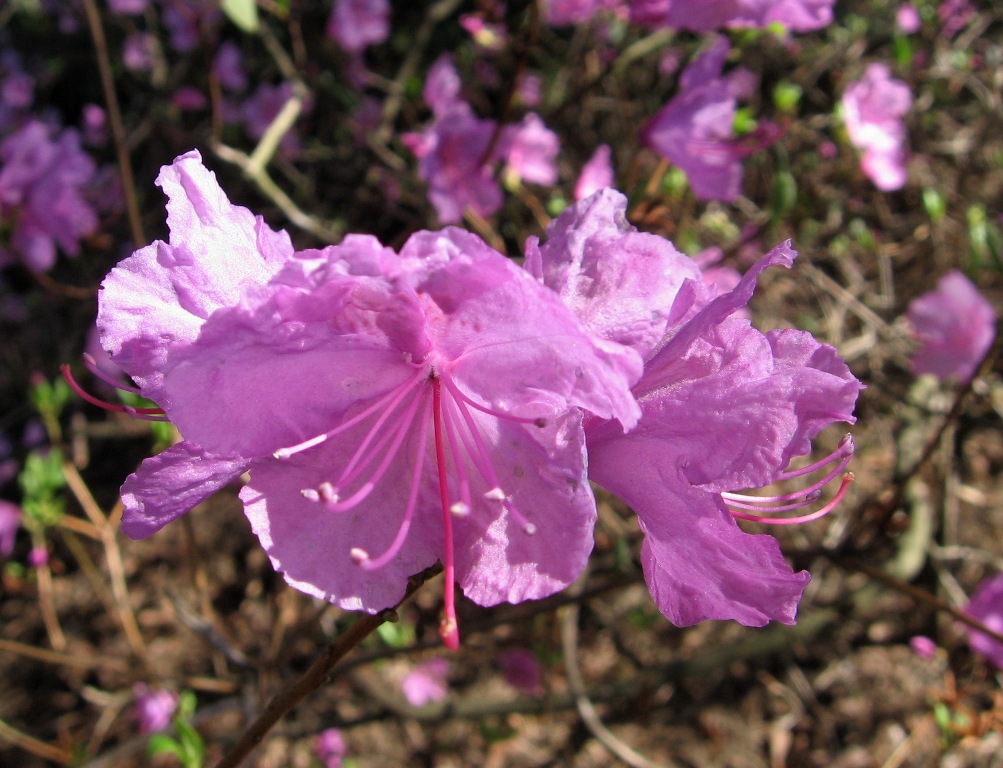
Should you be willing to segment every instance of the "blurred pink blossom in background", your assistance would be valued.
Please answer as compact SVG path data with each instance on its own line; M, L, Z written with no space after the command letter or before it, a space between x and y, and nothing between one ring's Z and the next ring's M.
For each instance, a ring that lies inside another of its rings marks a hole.
M336 0L326 27L326 34L333 39L348 52L358 54L370 45L382 43L390 34L390 6L388 0Z
M680 75L680 91L641 130L641 141L684 171L697 199L732 201L740 194L743 175L742 159L773 142L779 134L777 127L763 120L754 134L739 138L733 136L737 99L748 97L754 85L751 73L741 68L723 76L722 71L730 49L727 37L720 36Z
M57 245L67 256L76 256L80 250L80 240L98 227L97 213L84 195L85 189L95 178L96 163L81 149L79 133L70 128L58 131L34 119L0 143L0 221L14 229L10 241L11 250L31 269L39 272L49 270L55 263ZM6 254L0 248L0 266L11 261L11 254Z
M145 683L139 682L134 685L133 692L135 698L133 714L142 732L146 734L161 732L169 726L178 704L178 696L172 692L162 689L152 690Z
M513 687L530 696L539 696L543 694L542 679L542 672L540 664L536 657L529 649L521 647L508 648L500 654L497 661L506 682Z
M912 97L907 83L891 77L889 68L885 64L875 63L869 65L862 80L851 83L846 89L842 100L843 118L852 144L862 152L861 165L863 172L882 191L898 190L905 185L908 154L906 147L906 131L903 119L911 107Z
M314 740L313 747L314 751L324 768L340 768L347 753L347 746L341 731L336 728L329 728L317 734Z
M937 648L935 641L928 637L919 635L913 637L909 639L909 644L913 651L922 658L929 660L935 657Z
M993 577L983 580L977 587L964 611L987 627L997 632L1003 632L1003 572ZM976 629L965 625L972 651L984 657L999 669L1003 669L1003 644Z
M604 187L610 187L614 185L614 173L611 161L611 147L605 144L598 146L592 156L583 167L574 189L574 197L577 202L590 196Z
M560 141L556 134L545 126L541 118L533 112L526 115L519 124L504 127L499 152L506 164L505 173L519 179L543 185L553 185L557 180L558 173L555 160L559 151Z
M447 695L448 662L442 658L435 658L415 665L404 677L401 684L403 693L408 702L413 706L418 707L431 703L443 701Z
M907 2L898 7L896 14L896 26L898 30L904 34L910 35L919 31L921 27L921 19L916 7L911 3Z
M19 506L8 501L0 500L0 555L9 556L13 550L17 531L20 525L21 515L21 510Z
M916 374L930 373L942 379L956 377L963 382L969 379L994 340L996 315L989 303L963 273L953 270L941 278L936 289L920 296L910 303L907 316L919 345L913 357L912 366Z

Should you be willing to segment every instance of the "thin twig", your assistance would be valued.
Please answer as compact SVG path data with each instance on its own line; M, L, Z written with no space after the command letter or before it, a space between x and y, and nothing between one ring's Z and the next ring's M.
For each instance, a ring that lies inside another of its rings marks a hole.
M341 659L386 621L396 616L396 610L414 594L423 584L442 570L441 566L435 566L410 578L404 597L394 608L375 615L365 615L355 622L342 636L326 647L305 673L298 679L276 694L258 718L243 734L235 746L225 755L215 768L236 768L262 740L272 727L301 700L332 678L332 669Z
M38 590L39 606L44 624L52 647L59 652L67 647L67 642L61 627L55 607L53 595L53 584L51 571L47 562L36 566L36 573ZM38 547L44 546L44 540L34 540L33 546Z
M117 525L111 523L109 517L104 515L83 479L74 465L66 461L63 466L63 473L68 485L77 501L90 520L100 532L100 538L105 554L117 616L130 647L146 668L149 668L149 660L146 646L141 634L135 615L130 603L121 552L116 537Z
M137 199L135 193L135 184L120 111L110 64L106 40L95 0L83 0L84 9L95 48L102 87L106 103L111 131L116 149L117 158L131 231L135 246L140 247L147 242L144 233Z
M421 25L413 36L409 51L394 80L394 86L388 93L383 106L380 125L374 133L375 139L381 143L386 144L393 134L393 125L403 104L405 91L404 84L414 76L426 47L430 40L435 26L455 11L463 0L440 0L429 8Z
M252 158L243 152L228 146L212 138L210 145L215 154L223 160L239 167L245 175L272 203L276 205L293 224L327 242L332 243L339 241L343 233L339 227L333 227L306 213L272 180L265 169L252 165Z
M0 739L6 740L20 748L44 759L66 765L70 764L72 757L70 753L28 735L10 726L0 719Z
M119 672L126 672L132 667L122 659L98 655L88 656L81 655L80 651L76 650L72 653L49 650L7 639L0 639L0 651L7 652L48 663L87 669L92 669L98 667Z
M575 705L584 724L600 743L615 756L634 768L671 768L672 763L662 764L653 762L616 736L603 722L593 703L587 694L578 664L578 623L580 607L577 602L561 609L561 634L565 669L569 688L575 700Z
M917 601L949 614L954 619L985 634L1003 645L1003 633L990 628L982 622L940 598L923 589L902 580L878 568L859 561L839 558L833 560L837 565L859 571L889 587Z

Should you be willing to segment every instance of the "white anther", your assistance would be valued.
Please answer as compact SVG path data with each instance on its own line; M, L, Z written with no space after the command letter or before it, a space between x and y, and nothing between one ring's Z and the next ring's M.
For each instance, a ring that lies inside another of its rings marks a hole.
M460 518L467 517L471 511L469 505L462 501L458 501L450 506L450 511L453 516Z
M358 547L353 547L350 551L350 557L356 565L361 565L369 560L369 555L367 551Z
M287 459L291 457L292 453L286 448L280 448L273 452L273 457L280 460Z
M507 498L504 492L500 487L495 487L484 493L484 498L490 501L503 501Z
M524 532L528 535L534 535L537 531L537 527L531 523L527 523L524 528Z
M315 489L307 488L300 491L301 495L306 499L312 502L319 502L321 497L319 492Z
M319 497L328 503L335 503L340 499L336 489L334 487L330 482L324 482L318 487Z

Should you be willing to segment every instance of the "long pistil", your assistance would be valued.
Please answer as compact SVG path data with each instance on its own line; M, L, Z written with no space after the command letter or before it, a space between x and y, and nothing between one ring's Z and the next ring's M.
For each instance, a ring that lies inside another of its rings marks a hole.
M443 617L438 631L444 644L452 650L457 650L460 642L455 606L455 561L453 547L452 515L450 509L445 458L445 444L441 413L442 405L440 379L432 378L433 396L433 422L437 469L444 530L444 598Z

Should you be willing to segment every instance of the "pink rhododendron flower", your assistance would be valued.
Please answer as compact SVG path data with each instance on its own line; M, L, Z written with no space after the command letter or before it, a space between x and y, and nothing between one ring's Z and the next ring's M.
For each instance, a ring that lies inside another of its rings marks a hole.
M507 33L504 24L488 22L482 16L474 14L463 14L459 20L461 25L468 33L477 45L489 51L497 51L502 49L506 43Z
M37 546L32 548L29 552L27 560L29 565L35 568L39 568L48 564L49 560L49 552L45 546Z
M415 665L413 669L406 674L401 683L403 692L406 699L412 706L418 707L445 700L447 693L448 662L441 658L436 658Z
M314 752L325 768L340 768L348 751L343 735L337 728L330 728L321 732L315 737L313 745Z
M93 180L96 166L92 159L81 149L79 135L73 129L65 129L57 134L41 122L31 121L0 143L0 220L12 227L9 247L30 268L37 271L49 270L55 262L57 245L68 257L79 254L81 238L93 232L97 226L97 214L84 196L85 187ZM0 245L0 265L9 260Z
M724 253L720 248L710 247L694 255L693 259L700 268L703 282L710 288L714 295L724 294L733 290L740 284L742 277L741 273L732 267L720 265L720 261L724 258ZM736 310L732 315L746 319L751 319L751 314L745 306Z
M941 35L948 39L952 38L964 28L975 15L976 11L970 0L945 0L937 6L937 15L942 25Z
M200 38L212 29L221 17L221 6L219 0L159 0L162 10L163 22L169 31L171 47L182 53L191 51L198 45Z
M912 361L913 370L918 374L929 373L943 379L953 377L967 382L994 341L996 316L991 306L972 283L959 271L953 270L941 278L936 289L913 300L909 305L908 318L919 344Z
M614 180L614 173L611 161L611 148L607 145L600 145L583 167L574 189L574 199L578 201L586 198L603 188L613 186Z
M927 660L933 659L936 655L937 649L936 643L929 637L921 635L917 635L909 639L909 644L912 650L920 657Z
M736 112L736 98L748 96L750 84L749 73L740 69L725 76L721 74L730 46L726 37L718 37L712 46L695 60L680 76L680 92L642 128L641 139L644 144L674 163L684 171L697 199L732 201L740 192L743 173L741 159L770 144L777 138L778 130L772 123L762 120L756 133L737 139L733 137L733 126Z
M370 45L382 43L390 34L390 6L388 0L336 0L326 27L326 34L337 42L342 48L351 53L359 53Z
M495 180L490 157L485 160L495 129L494 121L477 119L469 109L460 109L434 121L421 133L408 133L401 136L404 143L418 159L418 174L428 185L429 198L441 222L447 224L462 221L464 209L468 207L481 216L488 217L502 206L503 196L500 188Z
M914 34L920 30L922 24L920 16L916 8L912 3L906 2L899 6L896 12L895 20L897 29L902 33L908 35Z
M1003 632L1003 572L980 583L964 610L968 614L996 632ZM1003 669L1003 644L982 632L965 625L971 650L989 660L997 669Z
M94 104L85 104L82 109L81 119L84 141L88 146L100 147L107 143L109 136L109 127L106 112L102 107Z
M544 0L545 19L549 25L560 26L575 24L587 21L602 11L615 11L624 5L624 0Z
M843 116L851 142L862 152L861 165L863 171L880 190L889 191L902 188L906 181L906 132L903 120L911 105L911 93L906 83L891 77L887 65L876 63L868 66L863 79L848 85L842 100Z
M108 0L109 9L117 13L136 15L143 13L150 4L150 0Z
M139 682L134 685L133 692L135 698L133 714L137 721L142 732L148 734L160 732L166 729L170 724L178 704L178 696L172 692L162 689L152 690L144 683Z
M435 117L422 133L405 133L401 139L418 159L418 174L428 185L429 198L441 222L447 224L462 221L464 209L468 207L480 216L489 217L502 206L503 194L494 177L493 165L498 153L490 147L498 125L494 121L477 119L470 107L460 96L461 81L450 57L444 54L431 67L422 94Z
M158 181L168 195L169 243L156 242L123 261L103 282L98 320L104 346L118 364L163 411L117 408L151 418L169 417L186 439L144 463L123 485L123 531L132 538L149 535L249 469L251 480L241 493L246 514L273 564L294 587L347 609L377 612L400 601L410 576L442 560L446 579L444 641L456 647L453 582L481 606L539 598L569 585L582 570L591 547L596 505L586 478L583 419L586 412L633 427L640 411L629 390L642 371L638 352L593 336L555 293L473 235L457 229L413 234L398 254L368 236L348 236L340 245L295 253L285 233L276 233L245 209L231 205L195 151L164 168Z
M521 124L506 126L499 132L497 122L477 118L469 105L460 95L461 81L450 57L444 54L431 66L422 94L435 119L420 133L405 133L401 140L418 158L418 176L428 183L429 198L442 224L460 222L466 208L483 217L491 216L502 206L502 191L494 177L495 164L500 160L506 163L505 172L514 178L547 185L555 183L558 177L555 159L559 149L559 138L534 114L526 115Z
M21 519L21 511L20 506L0 499L0 555L9 556L14 548L16 535Z
M852 409L861 386L834 349L797 330L777 330L764 334L733 314L750 300L759 273L771 265L791 266L795 254L788 244L779 245L752 267L733 289L724 292L703 282L699 267L662 238L638 232L626 221L626 198L608 188L568 209L549 226L544 246L531 237L526 249L526 269L561 296L589 331L608 343L635 350L645 360L643 376L632 390L642 409L641 422L629 432L614 422L590 415L586 420L590 478L618 495L635 510L645 537L641 555L647 586L660 609L676 625L688 625L707 619L731 619L757 627L771 620L793 623L799 597L810 576L792 571L772 536L745 534L734 518L780 523L806 522L827 512L843 496L850 476L845 476L834 499L816 512L790 519L769 517L814 502L823 487L843 473L853 453L852 441L845 437L833 454L802 469L785 471L792 457L808 453L811 439L833 421L853 422ZM737 489L762 487L781 479L795 478L835 465L823 478L797 493L760 498L734 493Z
M541 102L543 85L540 76L533 74L527 74L520 79L518 89L518 95L523 104L529 107L535 107Z
M729 27L750 27L761 28L777 22L791 30L803 32L819 29L831 23L833 18L832 9L835 0L732 0L705 0L696 3L691 0L629 0L632 21L654 26L674 28L702 32Z
M527 648L516 647L504 650L498 657L498 664L507 683L530 696L539 696L543 694L541 666L535 655Z
M243 56L238 47L232 41L226 41L221 44L213 60L212 70L223 88L230 91L239 92L247 88L248 79L243 60Z
M518 125L508 126L504 129L499 153L506 163L506 173L523 180L543 185L552 185L557 181L558 173L555 160L559 151L560 141L556 134L548 129L538 115L530 112Z
M128 36L123 44L123 62L127 68L135 72L144 72L153 69L156 58L159 54L159 44L156 37L147 33L133 33Z

